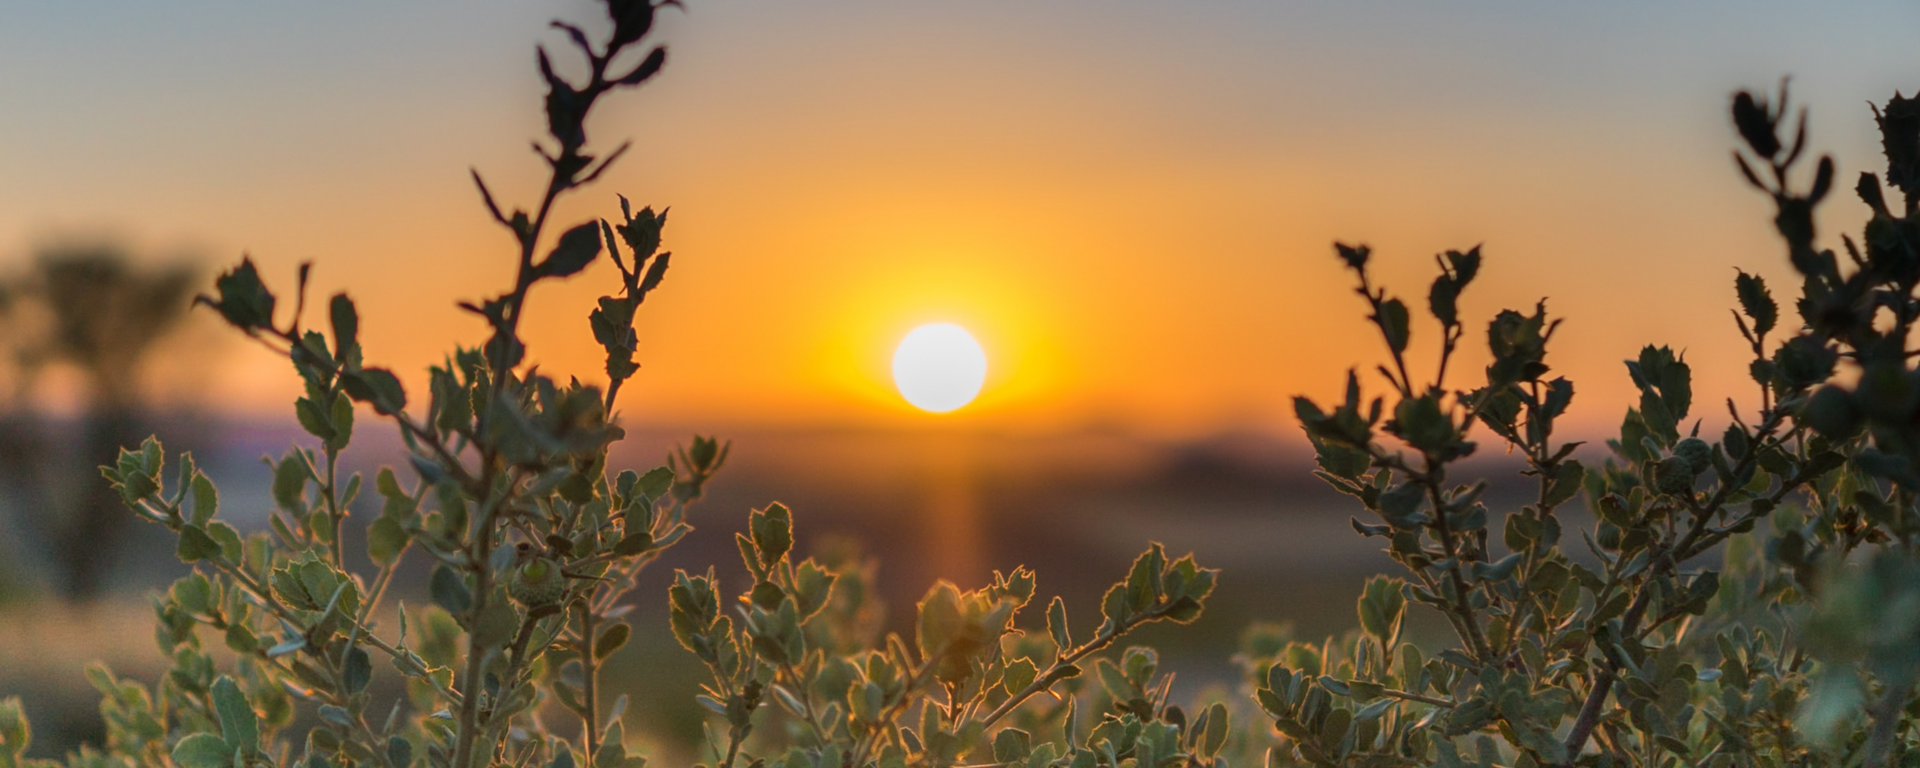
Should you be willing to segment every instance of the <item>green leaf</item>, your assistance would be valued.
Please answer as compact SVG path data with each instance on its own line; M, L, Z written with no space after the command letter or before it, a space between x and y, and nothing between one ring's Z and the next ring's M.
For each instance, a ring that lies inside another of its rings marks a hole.
M231 768L234 751L222 738L210 733L196 733L183 738L172 750L171 757L174 762L184 768Z
M1354 719L1358 722L1365 723L1379 719L1390 708L1398 702L1395 698L1382 697L1375 700L1355 714Z
M355 647L349 650L343 667L342 680L349 694L356 694L365 689L371 679L372 671L369 655L363 648Z
M211 584L205 576L196 572L177 580L169 589L169 596L181 609L192 614L204 614L212 607Z
M192 522L197 525L203 525L217 513L218 503L217 488L205 475L195 474L191 484L194 500L192 518Z
M1474 563L1472 570L1475 577L1481 579L1489 581L1501 581L1509 578L1525 558L1524 553L1515 552L1494 563Z
M219 520L209 521L205 528L209 536L220 546L222 554L231 562L241 562L244 552L243 543L236 529Z
M614 547L614 554L621 556L631 556L639 554L651 548L654 542L651 534L643 531L624 536Z
M1003 685L1008 695L1014 695L1031 684L1038 674L1037 668L1031 660L1023 658L1007 663L1003 677Z
M429 588L432 599L439 606L455 616L463 615L471 608L472 602L471 592L460 575L444 564L437 567L430 578Z
M561 235L555 247L544 260L535 268L535 272L542 277L565 277L575 274L587 267L601 252L600 234L597 223L590 222L576 226Z
M164 457L163 447L156 437L150 436L141 442L139 456L141 467L146 474L157 478L162 468Z
M399 736L391 736L388 741L386 750L389 764L394 768L409 768L412 762L413 750L411 742Z
M210 537L203 528L193 525L186 525L181 527L179 540L176 550L176 555L183 563L192 563L221 553L221 546Z
M152 496L161 490L157 481L149 474L142 472L134 472L123 475L121 488L123 499L130 506Z
M876 721L884 705L884 691L879 685L871 681L867 681L850 689L848 698L850 710L856 720L863 723L871 723Z
M1754 332L1756 336L1763 336L1773 328L1777 321L1778 307L1761 277L1740 271L1736 277L1736 290L1739 301L1745 314L1754 321Z
M235 268L217 277L214 285L220 296L216 301L201 296L197 301L214 307L230 323L243 330L271 327L275 298L265 287L251 259L244 256L242 262Z
M1691 396L1690 368L1684 361L1676 360L1666 365L1663 372L1661 384L1662 399L1676 420L1685 419L1690 412Z
M919 603L916 642L923 658L930 659L944 651L963 629L964 621L960 606L960 594L955 586L943 580L937 583Z
M794 579L796 605L801 621L806 621L823 609L831 595L832 589L838 578L811 559L807 559L796 569Z
M770 568L790 551L793 543L791 514L785 506L777 502L770 505L764 510L754 510L751 515L750 525L753 541L762 567Z
M353 429L354 417L354 411L350 399L335 396L330 419L335 437L328 442L329 446L336 450L345 448L350 441Z
M1132 613L1142 612L1159 601L1163 593L1163 572L1165 565L1165 556L1161 545L1155 542L1148 550L1137 557L1132 566L1125 584L1128 607Z
M624 735L617 721L606 735L592 757L592 768L624 768L627 757L624 742ZM775 686L774 691L782 690Z
M330 412L310 398L302 397L296 401L295 408L297 419L301 426L307 433L324 441L331 442L336 433L331 422Z
M383 515L369 525L367 533L369 558L376 564L382 566L390 565L397 560L410 541L410 536L394 515Z
M675 480L674 472L666 467L658 467L646 473L639 480L637 486L650 500L657 501L665 497L672 487Z
M1431 314L1445 326L1453 326L1458 324L1457 299L1460 288L1450 275L1442 274L1433 281L1429 295L1429 306Z
M1199 742L1199 752L1209 758L1219 753L1224 746L1229 733L1230 715L1224 704L1216 702L1209 707L1202 716L1205 725L1201 732Z
M1586 475L1586 469L1579 461L1570 459L1560 465L1545 495L1544 502L1548 509L1570 500L1581 491L1583 481Z
M223 638L225 645L233 651L243 654L250 654L259 649L259 640L245 625L236 623L228 626Z
M1002 763L1012 763L1024 760L1031 751L1031 735L1024 730L1009 727L997 732L993 742L993 752L995 760Z
M341 381L348 395L356 401L369 403L378 414L390 416L404 410L407 400L404 390L396 376L386 369L374 367L343 375Z
M17 755L23 753L30 746L32 737L30 721L23 713L20 698L9 696L0 699L0 755L10 754Z
M1363 630L1381 643L1384 648L1398 634L1404 614L1405 600L1402 589L1406 582L1399 579L1381 576L1375 576L1367 581L1358 605L1359 617Z
M376 475L376 489L379 494L389 499L397 497L408 497L407 492L400 486L396 476L391 468L382 466Z
M639 292L643 297L660 285L669 266L671 258L671 253L662 253L653 261L639 287Z
M630 635L630 628L625 622L617 622L606 627L599 635L595 642L595 659L603 660L616 652L626 644Z
M224 740L231 749L242 750L250 754L258 749L260 736L258 717L245 696L231 677L222 675L211 687L210 692L221 727Z
M1123 623L1132 617L1133 613L1129 608L1127 588L1125 583L1116 583L1102 597L1102 612L1103 618L1108 624L1117 625Z
M354 367L347 362L357 346L358 317L356 308L350 298L344 293L338 293L331 298L329 306L331 324L334 332L334 356L341 364Z
M753 605L768 611L776 609L786 597L786 593L777 585L769 581L758 581L749 593L749 601Z
M1124 703L1140 695L1132 682L1120 668L1107 659L1101 658L1095 662L1097 675L1108 694L1117 702Z
M1375 317L1392 351L1397 354L1405 351L1409 342L1409 313L1403 302L1395 298L1382 302L1379 312Z
M311 474L305 462L290 452L276 465L272 485L272 496L279 507L288 511L303 512L306 482L311 478Z
M1128 680L1138 689L1145 691L1158 666L1158 656L1156 651L1149 647L1135 646L1127 649L1123 657L1122 668Z
M1048 629L1057 649L1060 654L1064 654L1073 649L1067 618L1065 605L1063 599L1057 596L1050 602L1047 613Z

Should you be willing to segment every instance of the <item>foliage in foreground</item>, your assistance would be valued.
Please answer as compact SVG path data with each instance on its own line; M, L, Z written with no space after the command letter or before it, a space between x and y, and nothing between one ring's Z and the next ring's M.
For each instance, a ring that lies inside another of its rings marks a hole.
M1737 275L1735 325L1753 352L1754 402L1727 401L1725 432L1704 437L1687 363L1667 347L1648 346L1625 365L1640 394L1601 466L1584 466L1553 430L1574 396L1572 382L1547 376L1546 349L1558 324L1540 303L1529 312L1503 311L1487 326L1492 362L1472 389L1449 389L1445 370L1465 332L1455 302L1481 266L1479 250L1446 253L1429 294L1429 311L1441 326L1437 371L1429 384L1411 376L1408 307L1370 282L1368 248L1338 245L1389 351L1388 395L1367 400L1351 375L1344 401L1327 408L1299 397L1296 412L1318 451L1319 476L1378 515L1379 523L1353 522L1362 535L1381 538L1407 577L1371 581L1359 606L1364 631L1320 648L1290 645L1263 660L1256 695L1287 740L1283 753L1315 765L1446 765L1747 766L1920 764L1914 745L1914 682L1920 667L1920 516L1920 375L1910 367L1912 326L1920 317L1920 103L1897 96L1878 112L1888 163L1887 181L1905 198L1899 212L1890 210L1874 174L1862 174L1855 190L1873 214L1860 243L1845 237L1846 261L1816 246L1813 211L1832 189L1834 164L1822 156L1804 192L1790 182L1806 144L1805 115L1790 121L1784 85L1775 103L1743 91L1733 101L1733 118L1746 147L1734 157L1746 181L1772 197L1791 263L1803 279L1796 327L1782 328L1779 306L1759 276ZM1533 502L1497 518L1480 502L1486 483L1457 484L1448 471L1477 448L1468 435L1481 427L1522 457L1538 491ZM1398 639L1404 604L1424 604L1444 616L1458 640L1452 648L1423 649ZM1596 518L1592 529L1572 535L1557 510L1583 493Z
M637 372L634 312L663 281L671 255L659 251L666 214L621 204L621 222L586 222L546 238L554 200L597 179L626 147L590 155L584 124L600 96L650 79L666 60L663 47L629 57L651 30L657 6L648 0L607 0L601 34L556 21L587 65L584 85L560 76L541 49L549 138L535 147L552 172L535 210L504 212L476 171L482 201L515 244L515 283L497 297L460 305L489 324L489 340L432 368L426 401L410 400L394 373L364 362L356 306L344 293L326 303L326 330L304 326L308 266L301 266L290 316L248 259L218 278L215 295L198 298L245 334L288 358L306 386L294 414L318 447L297 448L274 462L269 530L244 535L222 517L216 486L186 455L169 465L157 439L125 452L103 472L133 513L178 535L177 557L195 569L154 600L157 640L173 664L152 687L93 667L87 677L102 692L107 743L68 756L71 768L262 768L643 767L624 733L625 695L608 702L597 684L601 664L630 637L628 596L641 569L693 531L686 514L727 457L725 444L699 436L662 466L643 473L609 468L608 449L623 433L610 417L621 384ZM1103 599L1098 627L1077 643L1058 597L1026 634L1015 623L1037 594L1033 573L1021 568L974 592L936 583L920 604L914 638L873 638L858 564L834 570L795 555L791 512L777 503L753 512L739 550L754 581L735 603L713 574L678 573L666 601L674 635L714 676L698 703L716 712L711 759L716 766L950 765L989 746L997 760L1042 766L1202 761L1222 748L1228 724L1224 706L1203 712L1186 728L1151 649L1130 648L1119 665L1097 655L1142 623L1195 620L1217 574L1151 546ZM587 317L591 335L606 350L605 388L540 375L517 332L532 287L584 271L605 249L622 280ZM341 456L356 431L356 403L396 426L408 450L408 469L381 468L367 489L361 476L340 477ZM31 731L16 699L0 701L0 768L54 765L24 758ZM431 564L427 606L387 605L401 562L411 557ZM1075 715L1079 677L1090 669L1104 682L1113 713ZM380 515L362 527L347 525L348 510L363 493L378 495ZM348 570L348 534L360 529L374 574Z
M970 593L939 582L920 603L912 639L873 636L868 569L797 558L792 513L777 503L752 512L737 545L751 581L732 599L713 573L677 573L664 606L674 636L712 675L696 702L710 711L705 765L792 768L1209 768L1264 759L1270 766L1747 766L1920 764L1912 720L1920 665L1920 517L1920 378L1909 334L1920 313L1920 103L1896 96L1879 115L1898 215L1871 173L1855 189L1873 213L1860 244L1844 239L1847 261L1816 246L1812 211L1832 190L1833 163L1822 157L1804 193L1788 182L1805 146L1804 123L1788 143L1784 88L1775 105L1745 92L1733 101L1742 175L1776 202L1776 226L1803 281L1793 330L1759 277L1738 276L1736 324L1752 350L1757 402L1727 402L1729 424L1716 440L1701 437L1687 362L1665 347L1649 347L1626 365L1641 395L1599 466L1585 466L1553 431L1575 391L1545 365L1556 323L1541 306L1499 313L1487 327L1492 363L1472 389L1449 389L1446 369L1466 334L1457 301L1482 266L1478 249L1444 254L1427 303L1442 332L1432 379L1415 381L1408 306L1371 282L1368 248L1338 245L1389 351L1386 396L1365 399L1356 374L1333 407L1295 400L1324 479L1378 515L1354 529L1381 540L1406 577L1372 579L1359 600L1359 631L1312 645L1257 627L1238 660L1251 683L1237 702L1180 708L1151 648L1128 648L1117 661L1097 655L1146 622L1194 620L1217 574L1151 546L1102 600L1097 627L1078 641L1059 598L1038 609L1035 575L1022 567ZM392 372L363 364L352 300L332 297L325 332L303 328L305 266L288 321L249 260L221 276L206 303L237 328L286 356L307 385L294 413L317 444L275 461L270 530L244 535L222 520L214 484L185 456L170 467L152 439L103 471L137 516L171 529L194 572L155 599L158 639L173 667L152 687L93 668L109 740L66 758L72 768L290 766L640 768L625 733L623 696L605 706L598 666L629 637L627 597L638 571L691 532L687 513L727 457L723 443L703 437L645 474L607 467L617 390L636 370L634 312L664 278L670 256L659 251L665 215L648 209L567 229L539 257L554 199L596 179L620 153L588 155L584 121L601 95L652 78L665 51L621 57L649 34L656 7L645 0L607 0L603 37L557 22L588 63L584 86L557 75L541 51L550 140L538 148L553 173L535 211L504 213L476 174L487 209L514 240L520 268L509 291L464 307L488 322L490 339L432 369L427 402L412 404ZM588 316L592 335L607 350L606 389L539 375L516 331L531 287L580 272L606 249L622 281ZM345 516L364 484L336 470L355 429L356 402L397 426L410 453L405 475L383 468L372 482L382 513L363 527L374 574L347 569ZM1536 500L1498 517L1481 502L1487 486L1450 477L1483 428L1524 457ZM53 765L23 758L31 734L16 700L0 701L0 768ZM1421 648L1400 636L1408 604L1428 605L1452 628L1457 642ZM430 606L385 606L401 560L428 561ZM1583 495L1596 520L1575 539L1559 510Z

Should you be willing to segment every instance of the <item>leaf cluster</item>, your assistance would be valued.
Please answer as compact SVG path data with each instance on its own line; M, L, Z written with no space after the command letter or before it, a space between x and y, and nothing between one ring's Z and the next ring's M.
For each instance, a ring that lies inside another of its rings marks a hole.
M1485 382L1451 390L1445 375L1458 338L1460 292L1479 270L1479 250L1444 254L1428 306L1442 333L1435 377L1421 387L1409 376L1410 322L1405 304L1369 279L1369 248L1339 244L1335 252L1354 273L1391 360L1378 368L1389 394L1366 400L1358 376L1350 373L1343 401L1328 407L1297 397L1296 412L1318 455L1320 477L1361 502L1379 522L1353 521L1357 533L1382 538L1407 577L1370 581L1359 608L1363 631L1314 652L1272 648L1251 667L1261 706L1285 738L1271 757L1320 765L1889 765L1912 760L1916 621L1891 606L1913 599L1920 382L1911 335L1920 271L1914 169L1920 130L1912 100L1897 96L1877 113L1887 149L1887 182L1907 196L1903 213L1890 211L1873 174L1863 174L1856 190L1872 215L1860 245L1843 236L1848 261L1816 245L1813 212L1831 191L1834 163L1822 156L1804 190L1792 182L1807 144L1805 112L1790 122L1785 84L1773 99L1743 91L1733 98L1732 119L1745 147L1734 154L1741 176L1776 202L1775 226L1802 281L1798 327L1782 329L1778 305L1761 277L1737 273L1735 325L1750 348L1758 401L1744 410L1729 398L1725 432L1703 438L1685 355L1650 344L1624 366L1639 395L1598 466L1573 457L1579 444L1554 441L1554 425L1573 402L1573 383L1549 375L1546 352L1557 326L1540 303L1530 314L1505 309L1488 322ZM1536 491L1531 502L1496 517L1482 501L1488 482L1451 482L1452 465L1472 453L1481 426L1522 457ZM1456 636L1452 647L1425 650L1397 639L1405 604L1425 605L1444 617ZM1575 538L1560 510L1580 497L1596 519Z

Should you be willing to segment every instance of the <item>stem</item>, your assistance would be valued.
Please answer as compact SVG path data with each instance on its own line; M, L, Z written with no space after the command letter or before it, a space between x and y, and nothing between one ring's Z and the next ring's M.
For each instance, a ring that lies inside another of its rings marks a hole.
M981 722L983 726L989 726L1012 711L1025 701L1059 681L1059 675L1080 659L1105 648L1138 625L1159 618L1161 611L1156 610L1134 616L1124 622L1115 625L1078 648L1058 658L1054 664L1030 683L987 714Z
M217 570L233 578L260 604L284 622L293 626L300 626L304 623L299 615L278 600L267 586L238 564L227 561L223 555L216 555L205 560ZM370 645L381 650L400 663L408 665L409 671L434 685L438 692L451 703L458 704L463 700L461 694L440 685L417 659L383 640L366 628L361 620L353 620L353 631ZM143 507L134 511L165 523L166 516L150 508L152 502L142 502Z
M327 477L321 489L327 508L332 530L330 546L334 566L344 573L345 569L343 541L345 516L340 509L336 492L338 448L329 440L324 445L327 462L326 471Z
M579 648L583 672L584 724L584 743L589 764L597 752L599 737L599 730L597 702L597 678L598 670L595 646L594 613L588 600L581 604L580 612L582 632Z
M883 709L875 723L875 727L866 733L856 745L850 765L857 766L864 765L880 734L885 730L880 725L890 723L904 711L913 698L912 693L925 684L936 668L934 661L937 656L924 660L909 679L907 685L903 687L897 700L889 703ZM731 747L729 761L721 768L730 768L732 751Z
M1902 718L1904 709L1913 692L1913 687L1910 682L1889 687L1881 700L1868 711L1875 721L1863 751L1865 756L1864 768L1884 768L1889 765L1888 759L1898 735L1898 724Z
M1609 661L1596 679L1573 727L1564 743L1568 762L1563 765L1569 768L1582 750L1598 722L1608 694L1617 677L1617 668ZM1623 632L1630 635L1635 632L1651 596L1651 591L1643 589L1627 610L1622 621Z
M1390 697L1415 702L1423 703L1449 709L1456 707L1457 703L1453 700L1427 696L1394 689L1382 689L1381 694Z
M1466 630L1466 639L1480 664L1493 662L1494 655L1489 647L1468 599L1469 587L1461 571L1461 563L1452 533L1446 521L1447 513L1442 494L1440 474L1442 470L1431 458L1426 458L1428 472L1421 474L1423 484L1427 487L1429 500L1435 512L1433 525L1449 563L1448 574L1455 593L1455 611Z
M789 662L782 662L777 672L786 677L790 685L791 690L802 705L802 715L816 740L823 746L829 744L831 740L811 702L811 693L796 668Z
M374 609L384 598L399 564L404 558L406 553L411 547L412 543L410 539L395 556L393 562L381 567L367 599L363 601L360 614L356 619L357 626L366 624Z
M461 688L464 693L456 738L454 758L450 764L453 768L471 768L475 743L479 736L479 704L486 654L483 649L468 648L466 669L462 678ZM492 595L492 579L491 556L499 497L494 495L493 502L483 509L478 533L473 543L474 553L472 564L475 576L474 602L468 614L469 618L483 616Z
M1452 355L1463 332L1462 327L1456 324L1443 329L1443 345L1434 382L1434 389L1438 390L1443 387L1448 366Z
M1662 567L1669 569L1710 547L1730 534L1740 521L1702 536L1713 511L1719 508L1732 493L1731 487L1723 485L1722 490L1711 497L1702 512L1697 512L1691 528L1665 558ZM1609 662L1596 680L1565 743L1569 761L1573 760L1584 747L1598 721L1608 693L1617 676L1616 668ZM1623 631L1630 635L1637 631L1651 596L1652 591L1643 587L1623 617ZM1757 460L1761 442L1778 426L1780 418L1777 414L1770 417L1756 436L1756 444L1734 473L1736 477L1744 472L1747 465ZM1782 486L1768 497L1776 503L1792 491L1812 479L1803 473L1782 482ZM1743 521L1757 516L1750 513Z
M732 768L737 756L739 748L744 739L744 734L736 733L730 734L728 750L724 760L721 765L721 768Z
M1543 521L1552 516L1552 508L1547 502L1548 494L1559 467L1559 461L1541 461L1541 457L1547 455L1546 450L1550 446L1543 441L1538 455L1531 457L1534 469L1539 474L1538 493L1535 507ZM1520 630L1532 613L1544 609L1534 592L1528 591L1524 602L1516 607L1513 617L1508 623L1508 630L1501 647L1512 648L1518 640ZM1528 584L1537 569L1540 547L1529 546L1519 572L1519 584Z
M1373 291L1365 269L1357 269L1361 283L1360 292L1367 300L1374 311L1376 320L1375 324L1380 330L1383 338L1387 343L1399 375L1399 381L1394 383L1403 396L1410 398L1414 396L1411 386L1411 379L1406 367L1403 351L1394 349L1391 339L1388 335L1383 311L1385 294L1384 289L1376 295Z

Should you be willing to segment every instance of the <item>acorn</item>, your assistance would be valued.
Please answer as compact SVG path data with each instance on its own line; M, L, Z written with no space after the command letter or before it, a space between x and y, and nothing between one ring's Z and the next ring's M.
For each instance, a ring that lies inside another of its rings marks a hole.
M1659 491L1670 494L1683 494L1692 490L1695 474L1693 467L1686 457L1676 455L1668 457L1657 464L1655 468L1655 480Z
M561 571L561 566L551 558L536 557L525 561L516 568L508 584L509 597L527 607L535 608L559 603L566 591L566 580Z
M1695 437L1689 437L1678 442L1673 449L1673 455L1685 459L1695 474L1703 472L1712 467L1712 447L1703 440Z

